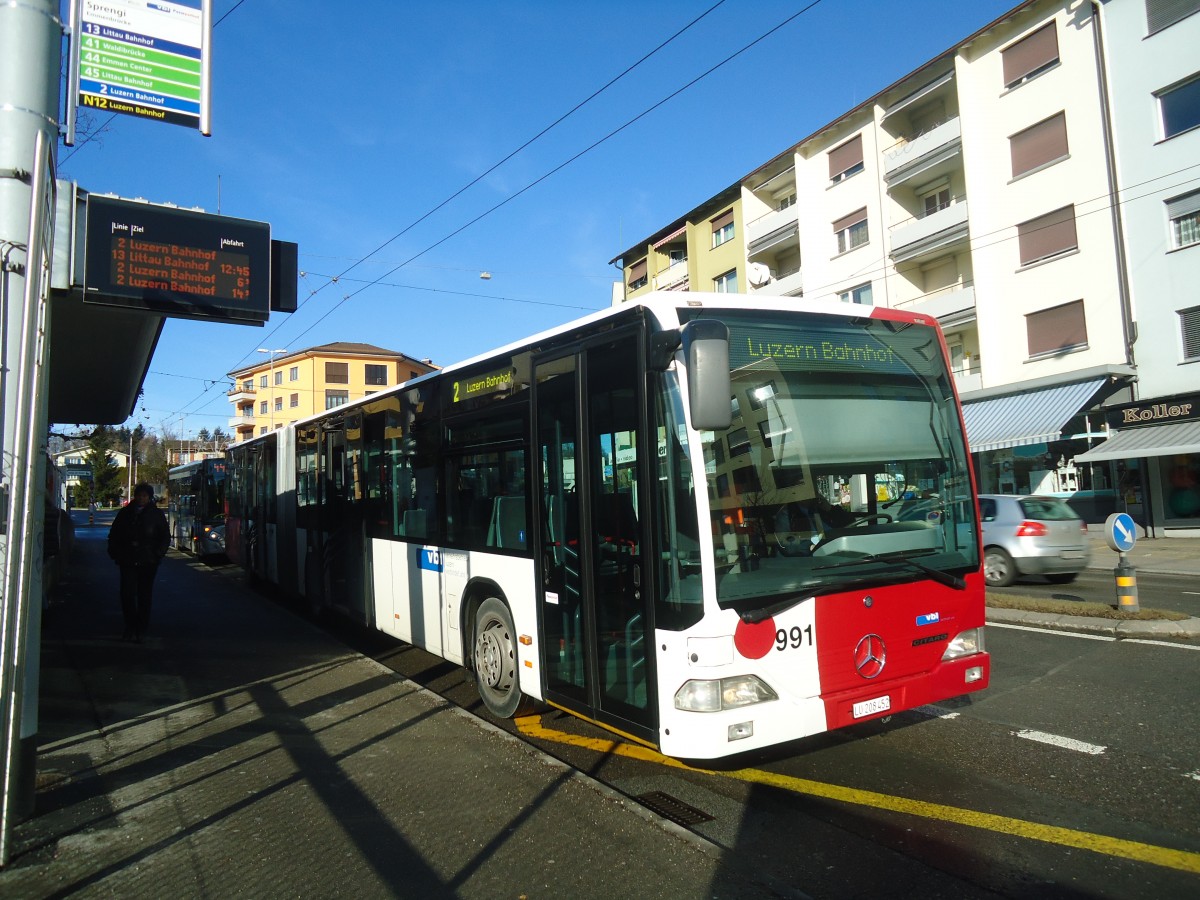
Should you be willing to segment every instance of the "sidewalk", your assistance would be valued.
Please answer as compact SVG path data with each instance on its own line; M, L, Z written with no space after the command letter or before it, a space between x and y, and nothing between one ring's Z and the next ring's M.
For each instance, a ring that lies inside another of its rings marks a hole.
M78 537L72 563L44 625L36 813L13 831L9 865L0 874L0 897L317 896L461 898L771 897L803 895L792 887L765 884L737 854L727 853L359 655L228 575L172 554L160 570L150 635L141 646L122 642L115 569L103 552L109 516L88 527L86 511L76 517Z

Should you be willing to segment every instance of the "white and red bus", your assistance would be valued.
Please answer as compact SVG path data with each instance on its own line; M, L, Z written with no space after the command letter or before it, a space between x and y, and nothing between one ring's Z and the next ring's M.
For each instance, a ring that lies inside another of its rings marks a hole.
M675 757L705 760L788 741L985 688L989 679L976 497L962 422L942 336L934 319L901 311L775 298L763 301L721 294L661 293L596 314L231 447L227 544L234 560L318 610L335 609L472 670L488 710L506 718L541 703L567 710Z

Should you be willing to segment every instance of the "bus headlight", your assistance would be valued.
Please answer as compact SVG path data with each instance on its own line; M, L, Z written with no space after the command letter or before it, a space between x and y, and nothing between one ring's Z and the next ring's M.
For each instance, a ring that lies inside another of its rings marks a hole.
M778 695L757 676L746 675L715 680L689 680L680 687L675 696L675 707L687 711L710 712L747 706L757 703L778 699Z
M985 647L983 626L961 632L948 644L941 661L947 661L970 655L984 652Z

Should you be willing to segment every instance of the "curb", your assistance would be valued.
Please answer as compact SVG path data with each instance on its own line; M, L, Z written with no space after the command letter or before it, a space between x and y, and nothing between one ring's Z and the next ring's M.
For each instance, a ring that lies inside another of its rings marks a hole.
M1158 620L1113 620L1102 618L1026 611L988 607L985 612L988 624L1017 624L1065 632L1108 636L1116 639L1143 638L1200 640L1200 618L1192 617L1180 621Z

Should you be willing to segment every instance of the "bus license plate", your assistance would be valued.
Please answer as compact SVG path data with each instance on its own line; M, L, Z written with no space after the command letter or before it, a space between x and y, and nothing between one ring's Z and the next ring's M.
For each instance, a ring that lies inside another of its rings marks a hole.
M887 695L880 697L852 704L852 716L857 719L866 716L889 710L890 708L890 696Z

